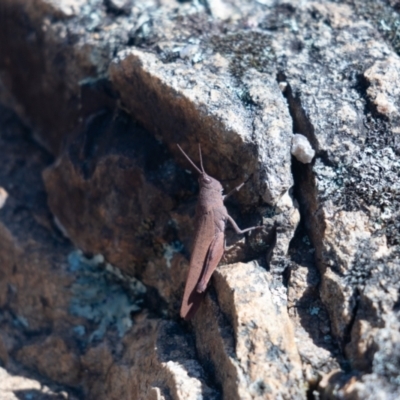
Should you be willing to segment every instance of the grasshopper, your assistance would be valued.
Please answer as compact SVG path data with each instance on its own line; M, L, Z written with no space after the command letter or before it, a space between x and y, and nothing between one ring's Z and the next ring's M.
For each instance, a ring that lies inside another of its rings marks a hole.
M209 281L224 253L225 247L225 231L226 221L230 222L236 233L240 234L262 228L262 226L256 226L241 230L228 212L223 202L231 195L239 190L245 184L242 183L227 194L223 196L223 188L220 182L207 174L204 170L200 145L199 150L201 171L179 145L177 145L179 149L199 174L198 178L200 189L196 210L196 232L193 244L189 270L186 282L183 299L180 312L181 317L187 320L191 319L195 314L200 305Z

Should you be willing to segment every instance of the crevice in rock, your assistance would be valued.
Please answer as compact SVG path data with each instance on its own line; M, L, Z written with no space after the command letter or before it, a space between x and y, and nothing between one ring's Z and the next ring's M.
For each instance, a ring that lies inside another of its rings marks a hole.
M316 184L315 176L312 168L314 164L303 164L292 156L292 170L294 185L293 196L298 201L300 209L301 219L303 221L312 243L316 251L316 264L321 274L323 274L325 268L322 262L321 250L323 246L321 242L324 236L325 226L323 218L319 212L319 208ZM289 110L293 123L293 133L299 133L307 137L307 138L316 152L316 157L319 157L325 153L320 151L318 142L315 136L313 127L301 105L301 100L293 94L291 87L286 81L286 76L281 71L277 77L278 83L282 82L286 82L286 88L283 94L287 100Z
M322 300L320 291L321 277L327 268L323 263L322 253L325 228L325 223L320 211L316 183L316 178L312 168L315 161L309 164L303 164L293 156L291 168L294 182L293 195L299 205L301 220L289 247L289 253L293 261L299 265L306 266L309 270L307 279L309 288L297 302L298 311L301 316L301 325L308 333L316 345L329 351L331 355L339 364L343 364L344 355L340 344L334 341L326 341L327 333L319 329L315 330L315 326L311 321L313 310L318 310L319 324L323 325L330 335L332 331L331 326L331 317L326 306ZM316 158L323 159L323 163L330 163L327 153L321 149L315 135L313 126L302 106L300 97L295 95L284 73L280 72L277 77L278 83L285 82L286 86L283 94L287 101L289 110L293 123L293 133L299 133L307 137L316 153ZM318 385L319 380L312 384L307 393L309 399L315 399L314 393ZM310 249L314 249L314 257L309 256ZM306 360L302 358L302 363Z
M267 249L265 256L266 269L270 271L270 265L274 252L275 247L277 242L277 228L276 223L275 223L271 230L269 243L270 243ZM285 283L285 278L283 279L283 283L286 287L287 285L287 280ZM288 273L289 273L289 269L287 268L284 270ZM260 263L260 266L263 266L263 263Z
M353 294L354 301L354 305L352 311L352 315L343 335L343 339L341 343L340 342L342 353L345 354L345 350L346 346L352 341L351 335L354 324L357 318L358 311L360 306L360 292L359 288L356 288ZM350 367L348 364L348 368Z
M103 3L105 7L107 13L117 16L124 15L124 14L129 15L130 11L129 7L133 4L131 4L131 0L126 0L123 4L119 1L108 0L104 0Z
M315 393L317 393L318 387L319 382L315 382L314 384L310 385L309 386L306 392L306 396L307 400L319 400L319 395Z
M307 137L313 148L317 154L321 151L320 150L319 144L314 132L314 128L301 104L301 100L293 91L289 83L287 82L285 74L282 72L277 73L277 80L278 84L284 82L287 84L283 94L286 99L288 103L289 108L289 112L292 118L293 124L293 133L299 133Z
M400 311L400 289L397 296L397 299L393 306L393 311L396 312Z

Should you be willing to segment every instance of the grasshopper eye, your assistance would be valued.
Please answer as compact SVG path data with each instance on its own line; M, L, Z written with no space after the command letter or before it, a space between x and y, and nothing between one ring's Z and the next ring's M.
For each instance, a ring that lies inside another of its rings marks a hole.
M204 177L205 182L210 183L211 181L212 180L207 177Z

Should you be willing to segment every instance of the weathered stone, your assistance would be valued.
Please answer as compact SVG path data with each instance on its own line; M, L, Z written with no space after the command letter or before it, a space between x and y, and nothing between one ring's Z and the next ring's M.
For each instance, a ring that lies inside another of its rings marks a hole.
M176 399L196 399L202 397L212 399L217 398L217 393L206 385L204 381L204 373L195 358L194 350L188 346L177 324L145 319L136 324L130 332L122 339L121 359L117 362L107 345L101 345L90 349L83 357L83 367L88 369L89 375L86 379L85 385L92 398L105 399L122 397L129 398L146 399L154 395L154 387L158 387L161 396L168 396L173 392ZM106 381L100 381L96 378L103 375Z
M396 128L378 115L382 115L395 122L394 104L395 95L383 78L382 69L395 76L397 57L382 39L377 36L373 27L347 9L329 4L309 4L301 15L295 12L301 37L307 36L314 49L292 54L284 58L284 80L290 83L286 91L296 131L308 137L317 153L313 168L297 166L298 197L316 253L317 264L321 273L321 297L330 315L334 335L345 345L349 342L346 353L353 366L365 372L374 370L380 378L384 376L391 383L390 373L385 369L378 353L383 343L377 344L380 335L389 336L395 342L391 326L386 322L398 293L398 285L391 282L389 270L399 268L399 258L396 250L398 235L393 228L399 216L400 208L397 200L399 189L397 176L399 169L396 154L398 147ZM391 393L382 379L371 395L365 388L376 378L367 374L353 378L352 398L377 398L378 393ZM275 37L280 46L293 40L290 35L283 39ZM306 22L312 14L317 20L312 24ZM385 282L385 289L376 284L381 280ZM342 385L350 378L342 375ZM318 63L313 63L312 57L318 57ZM359 85L366 80L366 88ZM309 68L310 62L318 69ZM390 266L386 271L381 265ZM330 21L327 26L321 21ZM389 298L385 293L392 293Z
M364 72L364 76L367 81L369 86L366 92L368 98L378 113L388 118L394 125L398 125L399 121L399 108L398 99L400 94L397 87L392 83L398 81L400 77L400 58L393 54L384 60L375 62L371 67ZM394 127L393 126L394 132L399 133L398 128Z
M231 89L232 82L228 72L228 62L219 54L205 58L199 67L194 69L190 63L178 60L174 63L165 63L152 53L135 49L122 52L111 66L110 77L116 89L132 114L137 115L140 122L151 132L156 132L160 138L172 147L177 143L189 143L190 148L195 150L198 141L202 146L202 153L211 166L206 169L209 174L222 180L227 180L241 173L242 181L255 174L258 192L267 202L275 204L281 196L292 184L289 167L289 155L287 150L290 142L290 122L284 102L275 80L271 79L267 80L256 71L250 71L243 79L249 97L259 110L253 115ZM272 154L282 159L280 164L270 164ZM234 151L238 145L242 148L240 152ZM229 113L220 111L228 109Z
M22 396L25 398L34 398L38 400L45 400L50 398L56 400L63 400L67 399L72 400L77 400L77 397L74 396L59 388L54 389L48 386L38 379L29 378L22 374L10 373L6 370L0 367L0 395L2 400L18 400Z
M217 274L213 282L218 294L209 293L192 327L202 365L211 365L210 382L218 382L225 398L257 397L270 386L275 397L305 396L298 353L310 392L318 389L325 398L380 398L397 392L398 336L398 276L400 237L398 99L399 42L397 36L398 15L394 2L350 0L343 2L225 2L133 2L93 0L88 1L0 0L0 65L2 81L0 99L8 102L34 129L35 136L58 158L44 173L51 211L56 223L71 240L88 254L102 253L107 261L117 265L126 275L139 277L147 287L144 304L163 319L176 317L188 262L193 225L192 215L196 186L194 176L183 171L189 167L174 146L179 142L197 162L197 142L201 143L207 172L221 180L227 191L245 179L249 181L228 207L242 227L263 221L268 228L239 242L228 232L228 248L224 263L246 262L242 268L252 268L253 259L269 271L255 268L256 294L290 312L272 312L275 331L260 317L258 308L242 306L249 294L239 284ZM26 261L26 244L7 222L1 228L0 256L5 266L1 280L0 304L16 312L18 323L35 332L46 326L55 333L75 317L65 312L67 291L56 292L67 275L49 280L49 266L35 275L41 257ZM111 357L113 347L100 351L111 370L106 395L122 397L134 389L148 398L167 397L171 387L175 397L188 396L186 374L171 360L156 362L164 383L141 377L138 390L128 384L129 370ZM316 155L311 163L303 164L290 155L293 131L306 137ZM263 348L250 331L244 332L235 319L245 322L256 318L270 335ZM21 291L29 282L35 287L43 280L48 283L46 296L60 308L48 311L41 303L39 290ZM36 208L34 217L42 226L58 235L48 209ZM148 342L138 334L132 341L152 346L165 321L152 324L140 313L151 326ZM15 209L13 190L0 182L9 195L0 217ZM288 324L287 314L295 325L289 340L276 344ZM273 363L265 355L277 347L281 350ZM16 345L4 329L6 351ZM353 372L334 371L347 361ZM29 265L13 276L13 265ZM293 375L282 373L288 365L295 365ZM257 374L269 381L269 386L259 385ZM246 339L253 343L258 352L245 348ZM98 384L94 393L100 396L104 387ZM297 231L300 207L302 226ZM279 378L267 375L273 370Z
M133 329L130 312L140 312L143 307L135 307L135 302L130 296L139 296L139 283L128 277L122 285L123 275L109 264L105 264L103 256L85 258L80 252L70 253L73 248L61 235L51 223L50 214L46 212L44 189L40 173L51 159L47 154L26 138L26 131L11 112L0 107L0 145L5 156L1 160L0 184L10 193L6 204L0 211L1 302L0 307L0 360L9 367L11 357L34 373L38 373L53 383L67 385L69 394L74 387L79 397L91 399L144 398L157 384L166 396L174 392L176 400L203 397L213 399L218 397L217 392L205 383L205 373L197 360L194 348L189 346L191 336L184 333L176 323L148 318L144 312L136 315ZM22 382L9 389L17 393L25 389ZM24 153L30 155L29 160L18 164ZM13 370L21 372L21 368L16 365ZM1 385L0 392L8 388Z
M41 374L48 377L54 381L71 386L78 386L81 378L79 359L72 350L68 348L63 340L57 337L50 337L40 343L28 345L19 350L16 356L17 360L32 370L36 370Z
M194 320L197 344L201 358L212 363L218 381L222 387L225 398L236 399L274 399L278 397L298 399L304 398L300 358L295 344L292 324L288 316L285 302L273 296L269 287L272 281L267 272L252 263L245 264L241 263L220 267L215 274L214 282L220 311L214 299L209 298Z

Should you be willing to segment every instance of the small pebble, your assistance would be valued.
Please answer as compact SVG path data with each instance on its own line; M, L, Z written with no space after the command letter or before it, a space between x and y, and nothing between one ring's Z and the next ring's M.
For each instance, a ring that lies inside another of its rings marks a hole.
M310 142L308 140L304 135L298 134L294 134L292 142L291 154L299 161L305 164L310 163L315 155L315 152L311 146Z
M0 187L0 209L3 208L8 197L8 193L7 192L4 188Z

